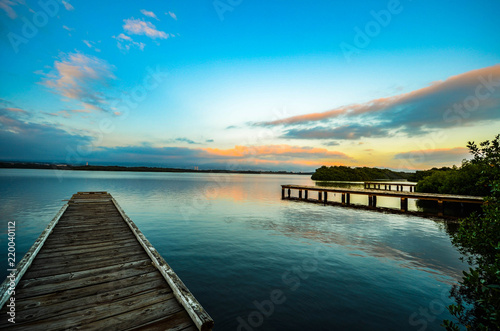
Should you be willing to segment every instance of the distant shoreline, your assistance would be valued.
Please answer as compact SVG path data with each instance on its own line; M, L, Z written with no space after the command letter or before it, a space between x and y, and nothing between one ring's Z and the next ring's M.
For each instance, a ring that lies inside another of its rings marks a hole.
M113 165L109 166L95 165L76 165L59 164L39 162L0 162L0 169L43 169L64 170L87 171L117 171L140 172L156 172L179 173L217 173L250 174L272 174L295 175L307 175L311 176L314 172L300 172L278 171L236 170L226 170L218 169L200 170L176 168L152 167L147 167L143 166L137 167L119 166Z

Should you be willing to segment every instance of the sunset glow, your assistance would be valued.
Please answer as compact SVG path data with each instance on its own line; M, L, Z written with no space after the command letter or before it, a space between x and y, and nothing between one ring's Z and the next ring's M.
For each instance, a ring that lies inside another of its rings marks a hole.
M295 1L279 4L267 1L226 2L222 7L211 1L126 2L122 4L103 2L0 0L0 20L2 24L0 114L1 161L20 161L133 165L210 169L311 171L322 165L370 166L413 170L441 166L459 165L468 156L466 142L490 139L500 132L500 38L497 19L500 3L496 1L456 1L452 4L432 1L368 1L361 4L324 1L309 3Z

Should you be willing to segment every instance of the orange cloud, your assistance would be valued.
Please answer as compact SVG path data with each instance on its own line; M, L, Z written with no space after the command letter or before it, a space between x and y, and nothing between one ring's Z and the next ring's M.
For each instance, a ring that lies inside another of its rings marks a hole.
M471 71L450 77L443 81L433 82L429 86L410 92L394 96L378 98L365 103L342 106L325 112L299 115L273 121L256 123L253 125L264 126L270 126L281 125L287 127L282 137L293 139L339 139L352 140L364 137L380 137L391 136L398 132L404 132L409 135L425 133L432 129L436 129L465 126L473 122L477 122L500 119L500 70L500 64Z
M86 109L97 110L106 110L107 98L102 91L107 85L110 80L117 79L111 71L115 68L104 60L95 57L86 55L79 53L62 54L62 60L54 62L54 71L44 75L45 77L42 84L50 88L55 92L70 100L80 101Z
M316 159L321 158L348 159L349 157L343 153L335 151L330 151L324 148L303 147L286 145L285 143L281 145L249 146L235 146L234 148L230 149L206 148L202 149L206 153L208 157L244 158L248 157L259 158L269 158L274 157L282 159L285 158L312 158Z

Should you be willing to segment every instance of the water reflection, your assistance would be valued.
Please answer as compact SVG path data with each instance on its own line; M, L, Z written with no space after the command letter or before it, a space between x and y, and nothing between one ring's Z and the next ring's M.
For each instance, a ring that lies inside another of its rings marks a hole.
M350 210L340 207L327 207L319 206L311 210L283 209L280 219L262 218L252 218L245 220L254 227L270 230L295 239L306 239L326 244L335 249L341 249L354 256L364 257L369 256L384 260L389 260L397 264L401 267L424 271L438 277L449 284L452 280L449 276L455 279L459 278L463 266L459 263L451 267L447 260L447 253L440 255L443 250L439 242L443 237L442 229L450 232L456 228L456 223L435 220L434 224L417 217L402 215L390 215L365 211ZM391 217L389 223L384 215Z
M255 308L253 302L268 299L272 289L286 290L287 301L276 308L275 313L265 319L262 330L379 329L409 329L408 317L420 307L425 307L458 276L463 267L447 233L453 231L450 224L419 217L281 200L281 184L314 185L308 176L284 175L188 174L148 173L64 172L61 182L52 170L0 170L0 210L3 225L8 220L18 221L16 249L20 257L26 252L66 199L78 191L107 191L113 194L121 206L181 278L215 320L218 330L235 330L238 326L237 317L247 317ZM308 273L297 290L293 291L283 282L282 274L312 258L317 248L327 252L315 272ZM431 329L439 327L440 319L450 317L444 312L428 325ZM0 245L5 248L6 242L2 235Z

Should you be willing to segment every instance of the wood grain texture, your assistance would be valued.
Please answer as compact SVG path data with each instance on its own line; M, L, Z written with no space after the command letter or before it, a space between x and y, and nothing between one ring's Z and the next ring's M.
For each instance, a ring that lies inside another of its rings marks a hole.
M16 303L16 324L9 323L6 318L0 319L0 328L19 330L176 330L199 330L186 308L179 300L162 273L137 239L137 234L130 228L128 216L126 222L111 196L105 192L79 192L69 200L66 208L49 230L44 231L42 239L37 240L38 245L36 253L31 252L28 266L18 281L13 297ZM7 308L4 304L0 312L1 316L7 316ZM3 291L2 296L9 296Z

